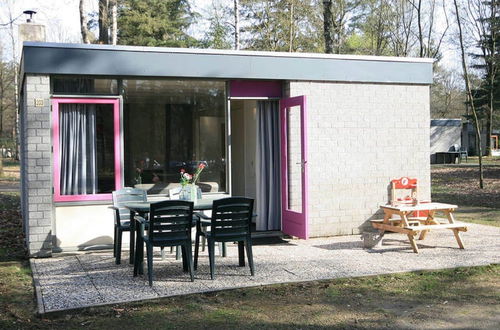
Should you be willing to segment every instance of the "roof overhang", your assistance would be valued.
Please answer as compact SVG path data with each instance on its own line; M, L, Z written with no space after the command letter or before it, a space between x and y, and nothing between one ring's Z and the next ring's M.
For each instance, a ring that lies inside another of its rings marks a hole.
M411 84L421 84L428 85L432 83L432 69L433 59L389 57L293 53L262 52L244 51L189 49L123 46L25 42L22 53L21 74L76 75L143 77L209 78L232 79L251 79L317 81Z

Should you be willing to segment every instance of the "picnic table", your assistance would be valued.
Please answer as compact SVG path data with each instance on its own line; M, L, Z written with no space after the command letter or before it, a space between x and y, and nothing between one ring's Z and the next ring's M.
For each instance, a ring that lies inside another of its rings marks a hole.
M418 253L418 247L416 243L415 236L420 233L419 240L423 240L428 232L435 229L448 229L452 230L460 249L465 249L459 232L467 232L467 227L465 224L456 222L454 218L453 213L457 206L450 204L429 202L428 203L390 205L383 205L379 207L384 211L384 220L370 220L373 227L382 231L388 231L406 234L414 252ZM412 215L420 211L424 211L428 215L425 217L412 217ZM435 214L439 212L444 214L446 219L435 218ZM393 217L395 215L400 217Z

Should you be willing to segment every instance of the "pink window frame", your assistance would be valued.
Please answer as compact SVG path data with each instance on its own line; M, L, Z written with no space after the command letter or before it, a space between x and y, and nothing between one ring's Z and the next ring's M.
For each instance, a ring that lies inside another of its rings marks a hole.
M54 202L94 201L112 200L112 193L76 195L61 195L60 188L60 179L61 163L59 145L59 105L71 103L86 104L113 104L114 132L114 151L115 183L115 190L121 189L122 183L121 158L120 137L120 106L119 99L109 98L102 99L94 98L52 98L52 105L53 149L54 171L53 180L54 178Z

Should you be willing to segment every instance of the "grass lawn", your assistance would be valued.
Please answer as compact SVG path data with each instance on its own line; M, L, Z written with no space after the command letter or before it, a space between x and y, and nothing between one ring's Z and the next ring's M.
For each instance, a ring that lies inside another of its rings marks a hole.
M19 186L20 175L19 166L19 162L13 160L7 159L2 159L3 166L3 170L0 176L0 191L8 190L12 191L16 190Z
M432 166L431 174L432 188L432 200L447 203L455 204L459 206L455 213L458 220L496 226L500 226L500 157L486 159L487 165L484 166L483 174L484 178L484 189L479 189L478 172L478 167L470 165L474 160L469 159L469 164L451 165L444 166L440 165Z
M380 276L277 285L175 297L137 303L107 306L39 316L35 314L36 309L30 269L23 248L18 193L0 193L0 329L66 329L81 328L116 329L145 328L180 329L217 328L274 329L340 328L344 329L367 328L377 329L384 328L486 328L497 329L500 322L500 265L396 274ZM473 173L454 165L451 171L448 167L433 167L433 200L460 204L458 219L500 225L500 211L489 199L499 200L497 182L499 175L496 168L488 172L488 185L485 191L475 191ZM473 198L470 204L467 198L469 193ZM454 180L458 175L463 179Z

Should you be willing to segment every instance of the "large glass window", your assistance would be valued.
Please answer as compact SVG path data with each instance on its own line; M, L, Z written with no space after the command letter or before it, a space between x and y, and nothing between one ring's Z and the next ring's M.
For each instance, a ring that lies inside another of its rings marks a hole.
M207 165L200 177L199 185L203 192L226 192L226 184L225 101L225 81L177 80L123 80L124 110L123 114L124 136L124 178L126 186L132 186L147 190L149 194L163 194L178 186L181 168L192 174L200 163Z

